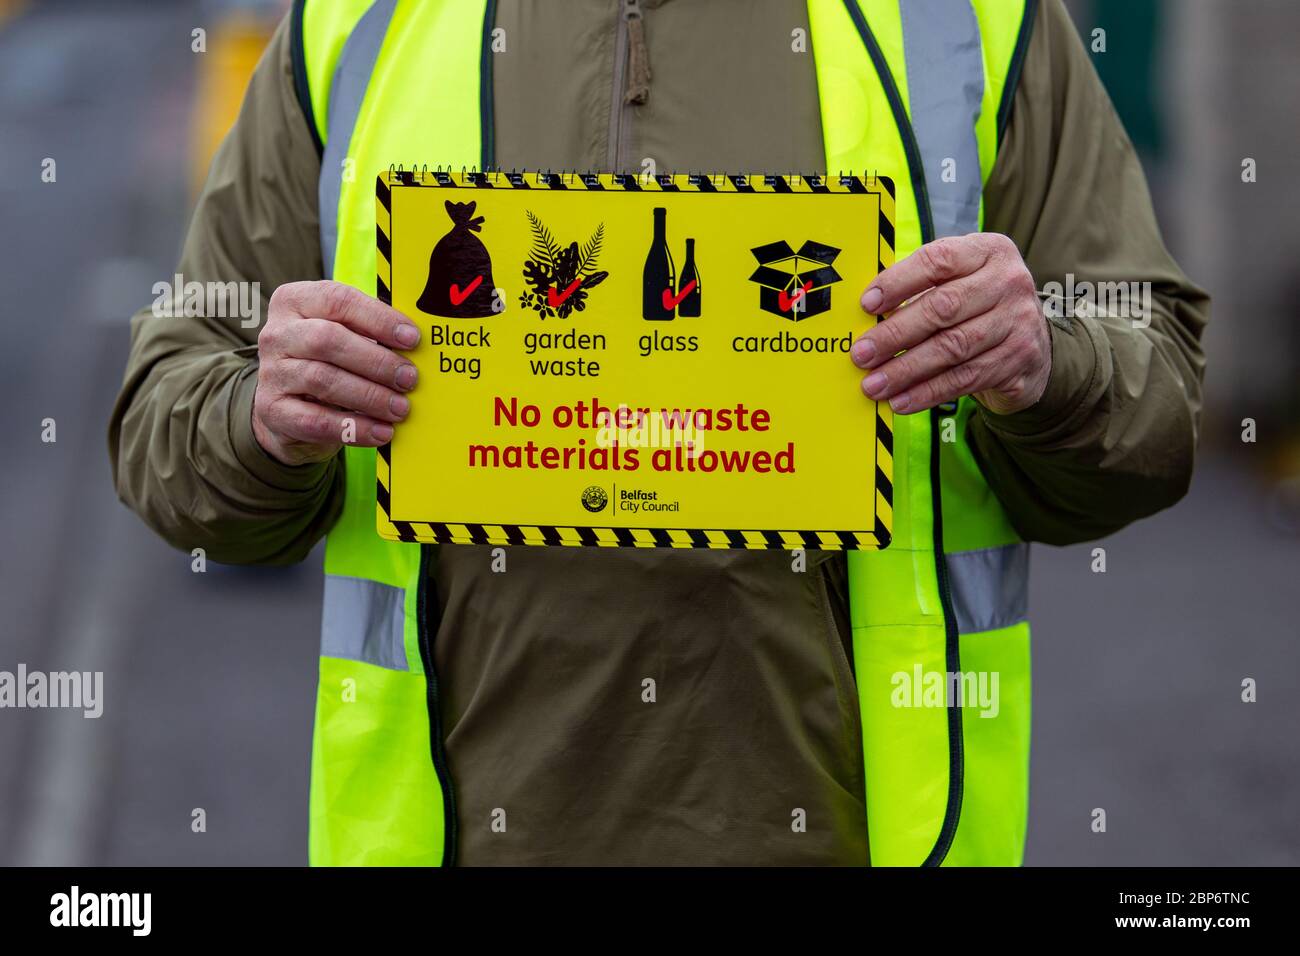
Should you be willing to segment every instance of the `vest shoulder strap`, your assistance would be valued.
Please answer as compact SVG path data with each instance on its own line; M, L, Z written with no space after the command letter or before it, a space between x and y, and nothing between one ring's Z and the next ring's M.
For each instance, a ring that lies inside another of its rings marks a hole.
M294 0L290 16L290 54L295 95L311 135L318 157L323 151L323 141L319 130L315 122L310 89L306 66L303 31L303 20L305 0Z
M294 0L290 15L292 69L296 96L319 152L323 152L327 136L328 104L335 71L344 46L360 20L377 1L371 0Z

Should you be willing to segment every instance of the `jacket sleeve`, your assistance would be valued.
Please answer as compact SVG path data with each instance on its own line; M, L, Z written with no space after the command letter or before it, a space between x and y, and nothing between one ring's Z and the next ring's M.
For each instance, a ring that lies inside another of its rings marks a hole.
M985 191L985 230L1008 234L1016 243L1038 285L1079 283L1150 283L1150 321L1062 308L1049 324L1053 367L1044 397L1032 408L1002 417L982 408L970 419L968 437L984 473L1022 538L1061 545L1098 538L1177 502L1188 489L1197 441L1204 362L1199 340L1208 317L1208 297L1185 277L1163 244L1140 163L1061 1L1042 0L998 157Z
M298 468L283 465L265 453L252 434L251 413L256 381L256 339L272 291L283 282L322 277L315 194L320 159L295 95L290 55L289 18L285 18L256 69L234 127L217 152L191 222L177 272L186 288L162 295L132 318L130 359L109 427L109 451L118 496L167 542L186 551L203 547L210 559L230 563L286 563L301 560L337 518L343 503L343 470L340 458ZM207 296L191 295L192 283L221 283L226 290L240 289L253 317L229 307L240 295L227 294L225 309L211 309Z

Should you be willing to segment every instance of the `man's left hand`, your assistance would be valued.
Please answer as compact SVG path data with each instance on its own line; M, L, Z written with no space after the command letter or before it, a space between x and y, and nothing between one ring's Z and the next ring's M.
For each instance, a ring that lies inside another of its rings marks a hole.
M862 335L851 348L852 361L861 368L873 370L863 381L863 390L874 400L888 400L895 413L915 413L970 394L992 412L1005 415L1034 405L1045 391L1051 367L1051 340L1033 279L1013 241L995 232L934 240L880 274L862 294L862 308L870 314L890 316Z

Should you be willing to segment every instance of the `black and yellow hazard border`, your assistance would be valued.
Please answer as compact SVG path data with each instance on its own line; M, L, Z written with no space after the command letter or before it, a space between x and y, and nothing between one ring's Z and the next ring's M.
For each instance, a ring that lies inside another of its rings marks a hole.
M675 529L580 526L546 526L404 521L391 518L391 444L377 449L377 527L385 539L414 543L648 548L878 550L887 547L891 539L893 486L893 415L888 403L876 402L875 519L872 531ZM894 263L895 185L890 177L843 175L826 176L666 174L654 175L576 173L447 171L423 167L407 170L394 166L376 180L376 297L392 305L392 190L405 187L492 189L604 190L741 193L874 193L880 197L878 271Z

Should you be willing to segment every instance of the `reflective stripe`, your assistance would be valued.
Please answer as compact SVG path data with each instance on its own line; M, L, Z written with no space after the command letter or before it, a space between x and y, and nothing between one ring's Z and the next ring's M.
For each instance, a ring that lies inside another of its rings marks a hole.
M1027 620L1029 548L1027 543L1014 543L1006 546L946 554L952 602L957 619L959 632L965 634L1004 628Z
M984 86L984 68L979 25L969 0L907 0L899 5L905 54L910 119L921 155L934 223L935 238L966 234L979 229L982 180L976 123L980 115ZM951 181L944 181L951 163Z
M326 574L322 617L321 656L359 661L392 670L409 671L404 642L405 590L365 579Z
M344 163L351 143L352 136L397 0L376 0L357 23L341 50L331 88L327 122L327 135L318 184L318 195L321 245L325 277L332 278L338 231L338 211Z

